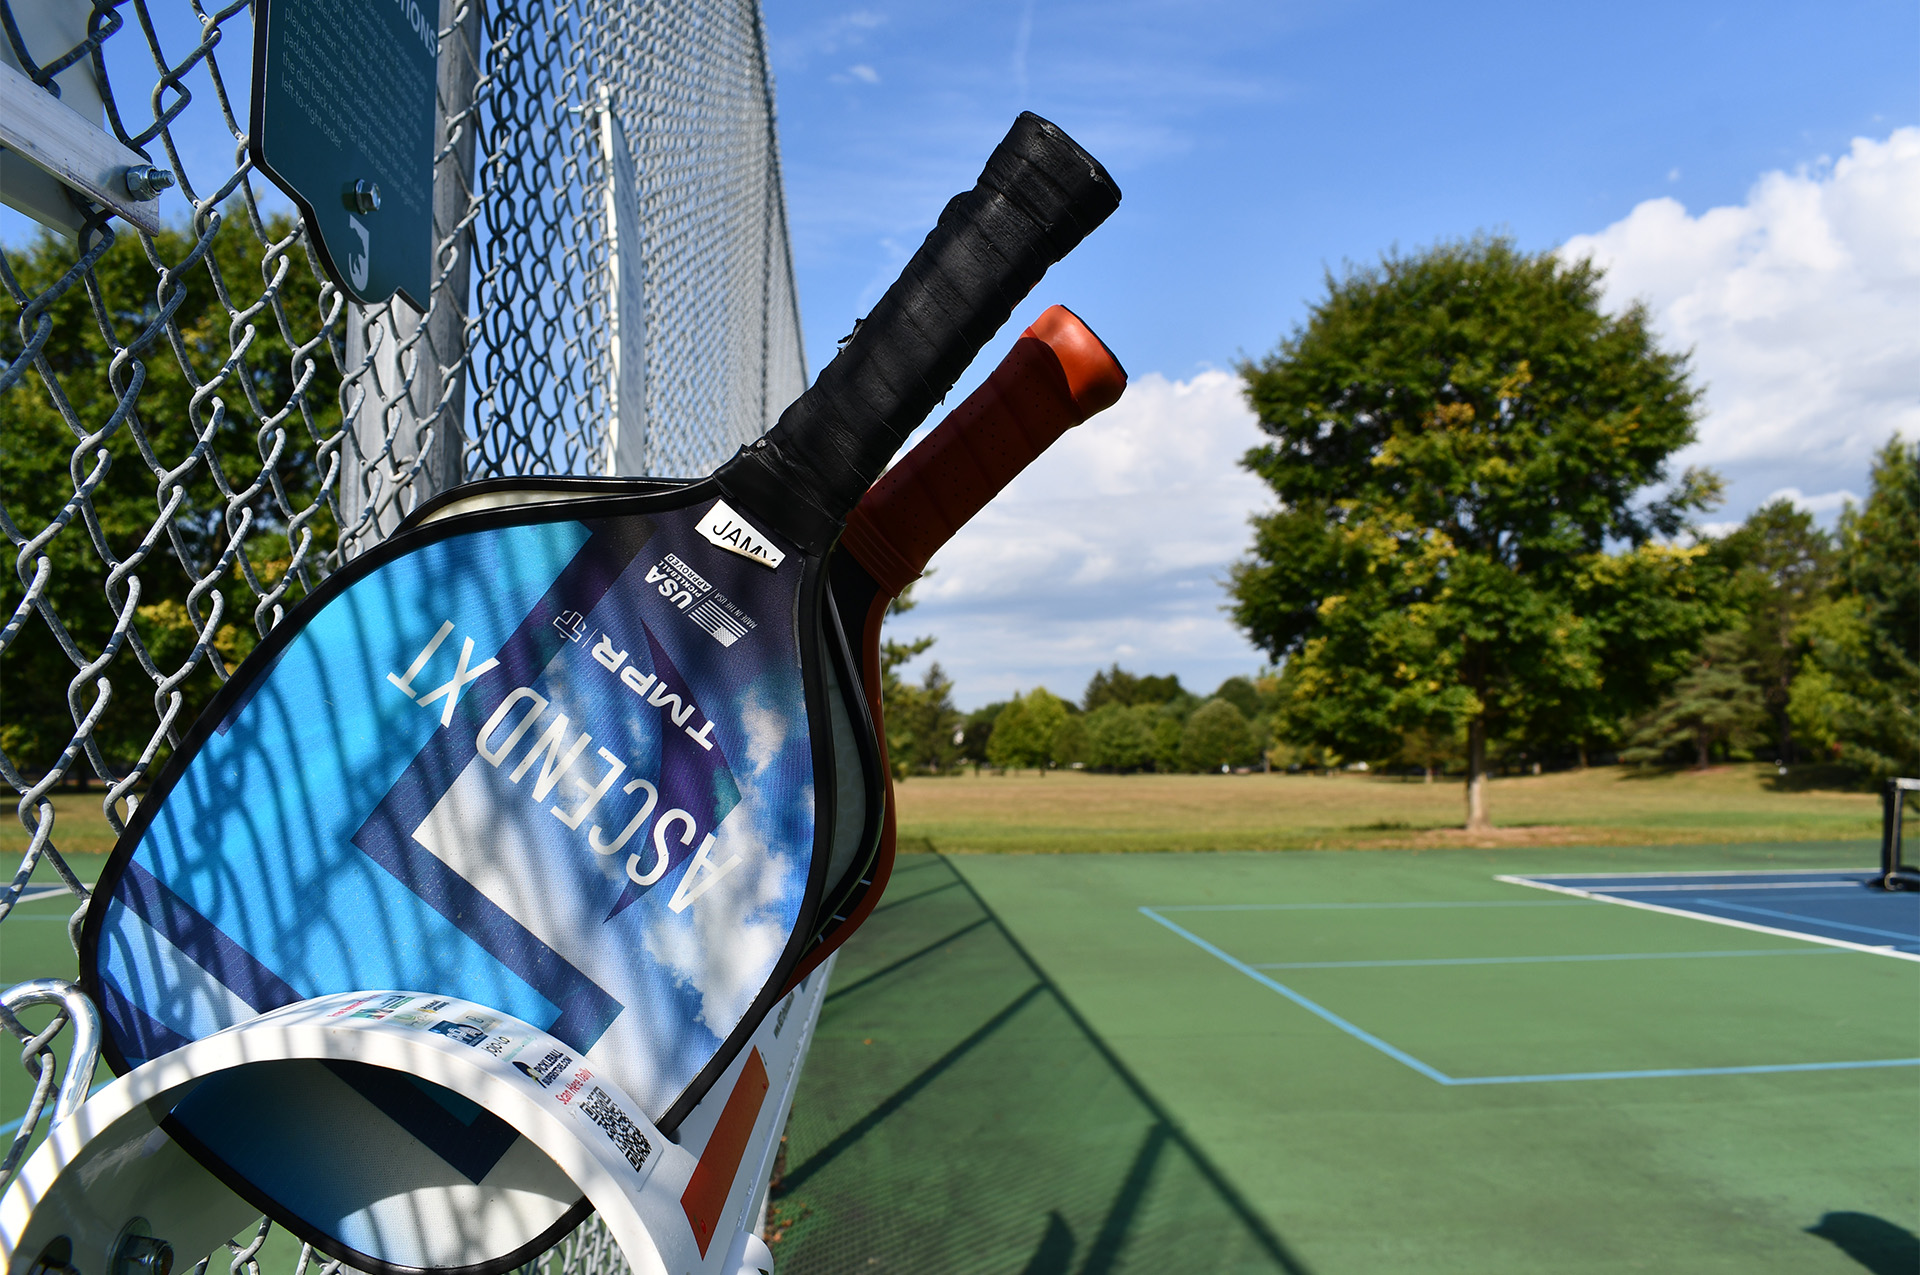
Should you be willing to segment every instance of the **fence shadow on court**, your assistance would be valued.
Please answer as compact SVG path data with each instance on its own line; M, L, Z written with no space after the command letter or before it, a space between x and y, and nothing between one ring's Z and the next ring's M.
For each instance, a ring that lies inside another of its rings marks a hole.
M901 856L886 900L840 957L791 1118L784 1171L768 1226L782 1275L894 1270L1077 1275L1117 1271L1272 1272L1307 1275L1307 1269L1176 1126L952 867L936 855Z

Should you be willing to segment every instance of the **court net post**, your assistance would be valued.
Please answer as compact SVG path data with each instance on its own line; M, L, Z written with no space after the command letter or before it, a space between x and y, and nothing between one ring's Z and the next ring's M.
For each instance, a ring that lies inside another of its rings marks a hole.
M1920 793L1920 778L1894 778L1887 780L1883 792L1883 812L1881 858L1879 885L1886 890L1920 890L1920 866L1906 862L1903 853L1903 817L1907 793Z

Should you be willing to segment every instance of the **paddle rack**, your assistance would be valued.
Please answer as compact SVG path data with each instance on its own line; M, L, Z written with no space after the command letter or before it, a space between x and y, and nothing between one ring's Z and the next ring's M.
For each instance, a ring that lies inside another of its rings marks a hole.
M253 1228L259 1211L196 1160L160 1125L167 1111L210 1078L246 1069L336 1063L378 1067L439 1085L499 1117L546 1156L588 1200L635 1275L771 1275L774 1258L757 1233L763 1223L769 1179L831 971L831 959L781 1002L711 1091L669 1138L586 1070L545 1078L458 1039L352 1013L364 1005L392 1003L396 992L350 993L296 1003L157 1058L86 1097L86 1082L98 1059L99 1031L92 1006L72 985L45 979L6 990L7 1010L56 1004L73 1024L70 1061L59 1087L48 1136L0 1197L0 1260L8 1275L167 1275ZM444 1227L430 1269L475 1269L459 1252L492 1208L526 1210L525 1198L482 1201L472 1209L473 1227ZM325 1172L351 1172L356 1131L340 1129L338 1142L290 1142L285 1149ZM523 1046L520 1057L552 1056L558 1043L529 1025L508 1020L502 1035ZM454 1003L444 1014L483 1008Z

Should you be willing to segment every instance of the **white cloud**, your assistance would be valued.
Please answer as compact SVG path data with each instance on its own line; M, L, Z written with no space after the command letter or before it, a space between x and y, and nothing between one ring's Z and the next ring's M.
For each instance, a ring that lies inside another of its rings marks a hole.
M1852 491L1843 489L1812 496L1805 495L1799 488L1790 486L1781 488L1769 494L1763 504L1779 499L1785 499L1798 508L1819 515L1837 514L1847 504L1862 504L1862 498Z
M1739 517L1777 493L1825 515L1863 485L1872 454L1895 433L1920 438L1920 158L1920 128L1908 127L1881 141L1857 138L1847 156L1793 173L1772 172L1759 179L1742 205L1712 208L1695 217L1672 198L1649 199L1603 232L1571 238L1561 251L1567 259L1589 256L1608 269L1607 303L1614 307L1645 299L1664 342L1695 351L1694 368L1707 390L1698 443L1679 456L1680 463L1710 465L1730 479L1726 514Z
M1135 379L1119 404L1063 437L933 559L935 574L915 592L921 606L894 624L898 633L934 633L940 639L930 654L956 679L958 702L972 707L1039 684L1076 699L1092 671L1118 660L1139 672L1175 672L1202 693L1230 674L1251 672L1262 660L1222 612L1225 570L1249 545L1248 515L1266 503L1266 487L1236 463L1261 437L1234 375L1211 370L1184 382L1151 374Z

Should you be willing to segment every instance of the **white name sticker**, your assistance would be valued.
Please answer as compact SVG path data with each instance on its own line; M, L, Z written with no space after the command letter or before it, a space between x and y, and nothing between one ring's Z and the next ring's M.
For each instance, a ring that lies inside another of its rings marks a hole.
M751 559L771 569L777 569L783 563L785 554L761 532L746 521L723 500L717 500L698 525L699 533L715 546Z

